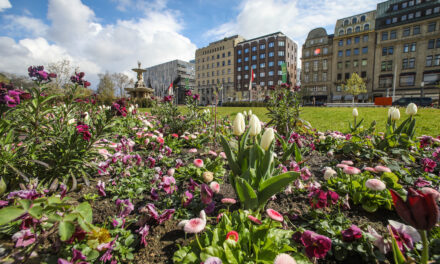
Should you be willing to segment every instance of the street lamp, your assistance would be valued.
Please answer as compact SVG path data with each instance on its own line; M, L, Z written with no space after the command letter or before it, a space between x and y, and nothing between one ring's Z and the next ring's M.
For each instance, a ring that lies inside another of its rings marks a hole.
M424 97L424 86L425 84L423 80L421 83L421 97Z

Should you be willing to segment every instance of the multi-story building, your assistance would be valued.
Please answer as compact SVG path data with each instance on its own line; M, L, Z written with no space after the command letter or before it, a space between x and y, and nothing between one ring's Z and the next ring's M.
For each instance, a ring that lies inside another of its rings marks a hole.
M183 104L185 95L185 87L188 83L190 89L194 89L195 85L195 67L194 63L187 62L180 60L175 60L168 62L164 63L147 68L144 74L144 79L148 87L154 88L154 96L162 97L168 94L168 88L172 82L173 83L175 99L175 102L179 104Z
M297 76L297 44L280 31L272 34L267 35L248 40L238 43L235 49L235 85L237 93L236 100L263 100L268 88L282 83L282 65L286 63L287 78L287 82L296 86ZM252 86L252 93L249 89L251 74L252 69L254 73L254 80Z
M235 62L234 47L240 42L245 39L239 35L235 35L221 40L210 43L207 47L197 49L195 55L196 65L196 85L198 92L200 95L200 104L211 104L215 102L215 97L214 92L217 91L219 100L224 102L233 100L235 92L234 81L234 74ZM218 90L222 85L224 89Z
M438 92L439 88L435 86L440 80L440 0L392 0L377 4L377 13L376 20L377 46L375 54L375 72L373 96L392 96L394 89L396 97L407 96L421 96L438 97Z
M328 35L326 30L323 28L316 28L309 32L308 36L302 48L302 63L301 67L302 71L301 78L302 91L303 95L303 100L312 102L320 101L325 102L330 101L329 92L332 85L332 67L333 45L333 34Z
M350 76L355 72L364 79L368 93L364 94L358 95L356 99L362 101L372 100L370 95L373 88L375 41L375 28L376 10L340 19L336 21L333 43L332 80L333 85L329 92L332 102L339 101L352 101L352 95L346 94L343 90L343 85Z

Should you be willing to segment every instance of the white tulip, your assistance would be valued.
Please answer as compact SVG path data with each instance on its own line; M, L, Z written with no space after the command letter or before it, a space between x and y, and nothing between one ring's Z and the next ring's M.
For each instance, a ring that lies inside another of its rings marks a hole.
M396 121L400 119L400 112L398 108L394 108L394 109L391 113L391 120Z
M245 111L243 111L243 115L246 116L247 116L247 112Z
M261 127L261 123L257 116L256 115L252 115L250 119L249 124L250 133L248 133L252 136L255 136L259 134L260 133L262 128Z
M408 105L406 109L406 114L412 116L417 114L418 108L417 110L417 105L413 103L412 103L408 104Z
M243 134L245 130L245 122L243 114L239 113L238 113L233 123L233 134L237 136L239 136Z
M353 109L352 113L353 117L358 117L359 113L358 115L358 112L357 108L353 108Z
M262 137L260 146L265 150L268 150L274 138L274 132L273 128L270 128L266 129Z
M252 114L252 110L249 110L248 113L251 117Z
M89 116L88 112L85 112L85 114L84 121L88 121L90 117Z

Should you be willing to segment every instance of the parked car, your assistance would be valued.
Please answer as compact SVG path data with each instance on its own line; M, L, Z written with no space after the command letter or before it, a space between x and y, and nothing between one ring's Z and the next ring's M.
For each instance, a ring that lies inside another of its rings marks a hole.
M413 103L417 105L418 106L423 107L432 106L433 100L432 102L432 98L428 97L417 97L413 98L407 97L403 97L397 100L392 103L393 106L399 106L406 107L408 104Z

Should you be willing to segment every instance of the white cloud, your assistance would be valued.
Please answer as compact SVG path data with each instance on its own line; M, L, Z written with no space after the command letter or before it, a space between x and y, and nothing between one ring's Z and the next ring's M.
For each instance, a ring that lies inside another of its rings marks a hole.
M8 1L10 0L0 0L0 12L3 12L5 8L6 9L11 8L12 6L10 2Z
M163 9L148 10L142 18L129 20L119 20L112 24L101 24L92 9L85 5L79 0L49 0L47 17L51 23L43 31L39 32L40 37L22 39L17 42L7 37L0 37L0 70L24 75L28 65L46 65L50 62L54 62L66 58L72 61L72 65L78 65L81 71L86 72L86 79L91 80L93 86L97 85L97 74L107 71L112 72L129 72L136 66L139 59L144 67L150 66L170 60L177 59L189 60L194 58L196 46L187 38L179 33L183 29L175 11ZM156 8L162 8L163 0L156 0ZM37 29L27 28L36 35Z
M9 22L3 28L12 32L17 32L21 34L22 32L23 31L31 36L36 37L43 36L45 35L48 28L49 27L40 20L28 16L8 15L4 15L4 19Z

